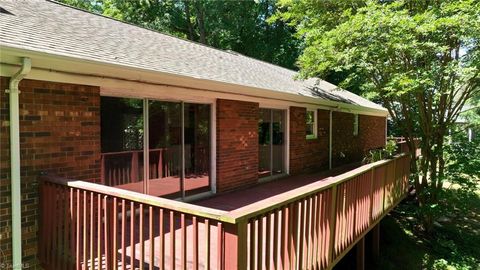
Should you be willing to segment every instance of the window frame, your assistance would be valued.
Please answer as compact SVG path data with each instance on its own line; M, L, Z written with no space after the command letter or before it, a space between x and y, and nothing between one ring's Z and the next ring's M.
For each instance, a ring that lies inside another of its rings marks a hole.
M216 114L217 107L216 103L216 99L203 98L197 99L193 99L186 97L182 97L170 98L162 96L155 97L157 96L140 95L128 93L129 94L117 93L110 93L106 94L101 92L100 97L120 98L133 99L138 99L143 101L143 111L142 116L144 123L143 127L144 135L149 133L149 127L148 123L149 113L149 108L148 103L151 101L159 101L181 103L182 105L182 119L185 115L184 107L185 103L208 105L210 106L210 120L209 129L210 127L209 144L209 185L210 189L202 193L187 195L181 190L182 196L174 200L184 201L209 196L217 193L217 173L216 175L217 159L215 154L217 147L217 141L216 139L217 135L215 131L217 129ZM148 138L144 136L143 141L143 146L142 151L144 159L147 159L145 153L149 153L145 145L149 145ZM144 192L147 192L148 181L144 180ZM143 174L145 179L151 180L149 178L145 178L146 173L144 170ZM182 168L180 173L184 175L184 168ZM184 124L182 120L182 131L184 128ZM182 138L182 144L184 144L184 138Z
M306 134L306 139L308 140L317 139L318 137L318 123L317 118L318 110L316 109L309 109L307 108L306 112L306 116L307 116L309 112L313 112L313 134ZM307 127L307 117L305 117L305 124Z

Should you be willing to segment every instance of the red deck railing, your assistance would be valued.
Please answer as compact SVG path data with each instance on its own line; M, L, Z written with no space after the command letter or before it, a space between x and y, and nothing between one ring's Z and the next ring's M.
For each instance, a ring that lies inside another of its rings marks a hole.
M395 140L396 143L398 148L397 149L397 153L408 153L410 150L408 146L407 142L404 137L394 137L391 139ZM421 151L420 150L420 144L421 140L418 138L414 139L414 141L416 149L416 156L419 156Z
M143 167L145 163L143 159L143 150L129 150L131 151L109 152L101 153L101 184L109 186L114 186L138 182L143 180ZM149 149L149 159L148 163L149 169L149 179L155 179L164 178L172 176L179 176L181 169L181 148L178 146L176 147ZM187 163L186 174L208 174L209 168L208 151L206 147L200 147L196 146L194 150L189 144L185 149L188 162L193 149L197 154L194 159L197 164L193 165Z
M46 269L233 269L325 269L333 266L406 195L409 175L409 155L400 155L393 159L365 165L349 172L301 187L229 212L208 208L80 181L69 181L45 176L41 186L40 260Z

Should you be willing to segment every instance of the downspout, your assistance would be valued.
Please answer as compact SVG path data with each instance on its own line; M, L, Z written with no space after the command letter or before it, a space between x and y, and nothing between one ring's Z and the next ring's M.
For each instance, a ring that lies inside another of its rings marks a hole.
M332 133L333 122L332 124L333 116L333 112L331 109L329 112L329 168L331 171L332 167L332 137L333 131Z
M22 250L21 246L22 242L21 233L21 190L20 167L20 143L19 120L19 91L18 86L20 82L31 70L31 58L22 58L22 65L19 71L11 77L9 87L6 91L9 95L10 132L10 136L11 184L12 223L12 257L13 269L22 269Z

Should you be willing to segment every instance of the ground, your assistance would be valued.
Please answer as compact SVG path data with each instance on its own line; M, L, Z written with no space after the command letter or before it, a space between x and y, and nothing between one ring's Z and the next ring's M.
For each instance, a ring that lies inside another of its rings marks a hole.
M462 198L467 206L467 211L458 210L446 215L439 221L432 236L428 236L417 227L418 223L412 214L412 205L408 201L401 204L388 216L382 221L381 230L381 257L378 263L370 268L383 270L394 269L468 269L476 270L480 269L480 187L476 193Z

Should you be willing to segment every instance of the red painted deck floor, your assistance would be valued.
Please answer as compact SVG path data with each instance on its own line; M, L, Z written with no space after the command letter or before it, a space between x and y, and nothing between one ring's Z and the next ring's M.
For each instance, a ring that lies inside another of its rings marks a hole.
M293 176L289 176L258 184L250 187L216 195L208 198L196 201L190 203L226 211L230 211L271 197L300 187L311 183L324 180L329 177L338 175L355 168L359 166L357 162L356 164L351 164L336 168L332 170L308 174L304 174Z

